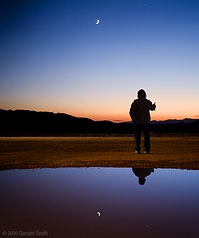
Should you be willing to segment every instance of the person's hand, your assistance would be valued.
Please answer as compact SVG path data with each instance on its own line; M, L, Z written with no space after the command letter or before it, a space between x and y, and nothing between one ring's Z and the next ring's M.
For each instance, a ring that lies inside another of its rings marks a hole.
M156 101L153 105L154 111L156 108Z

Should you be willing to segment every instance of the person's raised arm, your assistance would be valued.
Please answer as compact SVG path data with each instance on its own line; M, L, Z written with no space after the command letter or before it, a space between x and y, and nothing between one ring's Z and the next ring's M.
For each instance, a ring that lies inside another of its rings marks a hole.
M150 110L153 111L156 109L156 103L152 104L151 102Z

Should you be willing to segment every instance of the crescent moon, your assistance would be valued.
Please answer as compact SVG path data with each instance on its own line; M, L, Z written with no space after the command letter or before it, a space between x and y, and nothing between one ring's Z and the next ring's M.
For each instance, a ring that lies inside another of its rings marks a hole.
M100 213L100 212L97 212L98 216L102 215Z
M96 24L98 25L100 22L100 20L98 18Z

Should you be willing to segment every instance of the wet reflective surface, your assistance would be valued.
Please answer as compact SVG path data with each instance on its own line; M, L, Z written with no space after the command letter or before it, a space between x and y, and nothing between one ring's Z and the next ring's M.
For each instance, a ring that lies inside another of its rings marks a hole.
M125 238L138 237L199 237L199 171L155 169L115 168L59 168L55 169L17 170L0 171L0 189L1 193L0 214L0 237L70 237L78 238L83 237L121 237Z

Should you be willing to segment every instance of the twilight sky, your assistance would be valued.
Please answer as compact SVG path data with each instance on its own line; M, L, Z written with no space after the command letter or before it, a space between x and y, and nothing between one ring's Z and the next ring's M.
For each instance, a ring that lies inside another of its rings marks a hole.
M130 121L129 110L131 103L137 96L137 91L142 88L146 90L148 98L157 104L157 110L151 113L153 119L183 118L188 117L199 119L199 0L193 0L56 0L0 0L0 109L25 109L68 113L75 116L86 117L96 120L119 120ZM101 20L100 24L96 24L97 19Z

